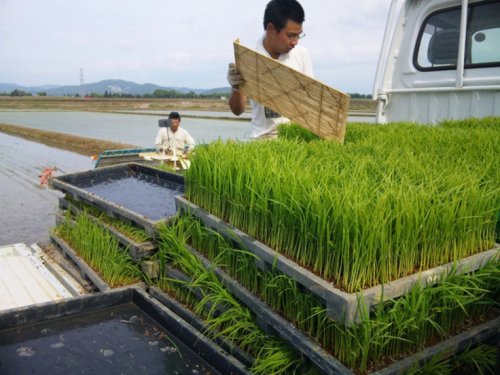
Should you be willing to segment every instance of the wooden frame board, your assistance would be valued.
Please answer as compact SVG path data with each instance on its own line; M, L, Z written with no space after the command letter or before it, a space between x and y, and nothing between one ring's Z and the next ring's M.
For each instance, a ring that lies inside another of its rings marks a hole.
M241 45L237 39L233 44L237 68L245 80L240 89L254 100L277 112L325 139L335 139L343 142L345 136L350 96L326 85L275 60Z

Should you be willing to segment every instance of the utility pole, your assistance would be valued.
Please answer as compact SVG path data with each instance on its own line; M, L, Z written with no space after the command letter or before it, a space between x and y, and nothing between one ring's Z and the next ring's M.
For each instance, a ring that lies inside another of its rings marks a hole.
M83 90L84 81L83 68L80 68L80 97L83 98L84 96L84 88Z

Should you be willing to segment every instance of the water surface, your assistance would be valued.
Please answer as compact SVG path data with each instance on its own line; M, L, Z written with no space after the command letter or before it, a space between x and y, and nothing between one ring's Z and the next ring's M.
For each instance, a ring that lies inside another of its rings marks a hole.
M0 111L0 123L10 124L92 138L130 144L142 147L153 147L158 130L158 120L166 116L139 115L83 112L15 111ZM218 139L230 139L249 140L251 133L250 122L224 120L183 118L180 126L185 128L193 137L197 143L206 143Z
M183 186L163 179L162 183L157 181L152 176L144 174L139 174L136 176L126 177L102 182L87 186L81 188L100 197L106 199L131 211L142 215L155 221L175 215L176 211L175 196L183 193Z
M85 137L130 144L142 147L153 147L158 130L158 120L165 118L170 112L166 111L164 116L140 114L128 114L81 112L19 111L0 111L0 123L18 125L38 129L65 133ZM208 116L228 116L227 120L216 119L182 118L181 127L185 128L193 137L198 144L205 143L218 139L226 140L230 139L249 140L251 136L251 125L249 121L237 121L231 119L232 114L228 112L216 112L210 111ZM374 122L374 116L361 116L353 115L349 117L349 122ZM206 111L185 111L194 115L204 115ZM248 112L242 116L249 117Z
M5 134L0 132L0 246L21 242L29 244L43 240L48 240L49 236L48 232L49 228L55 225L55 214L57 210L58 199L63 194L40 185L40 175L45 167L58 167L57 175L93 169L94 162L88 157Z
M1 373L14 375L23 374L129 374L133 375L146 374L156 375L191 374L205 375L218 373L169 332L157 324L135 305L130 303L93 312L85 313L36 324L3 331L0 345Z
M48 239L48 228L55 225L55 214L57 210L57 198L62 194L39 186L39 175L45 167L59 167L58 175L91 169L95 166L90 158L73 153L5 134L0 132L0 245L22 242L31 243ZM158 119L167 116L135 115L83 112L19 111L0 111L0 123L16 125L117 142L132 144L141 147L152 147L158 130ZM250 122L212 119L197 119L183 118L181 125L191 133L198 143L208 142L217 138L249 140L250 136ZM358 119L349 117L352 122L365 119L365 117ZM190 111L194 114L201 114L204 112Z

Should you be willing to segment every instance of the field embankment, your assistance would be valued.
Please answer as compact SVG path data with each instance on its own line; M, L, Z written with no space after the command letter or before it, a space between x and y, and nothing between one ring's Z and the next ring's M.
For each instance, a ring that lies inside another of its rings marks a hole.
M103 152L104 150L134 148L134 145L120 143L100 140L61 133L11 125L5 124L0 124L0 132L3 132L7 134L21 137L25 139L41 143L51 146L89 156L93 155L97 155Z
M106 112L133 110L176 110L180 111L184 110L215 111L229 111L227 100L223 99L178 99L110 98L81 98L59 97L0 97L0 109L31 110L56 110ZM375 113L376 107L376 101L365 99L355 99L351 98L350 103L349 111L354 112L362 112ZM251 108L248 102L246 110L251 112Z
M28 97L0 97L0 109L31 110L52 110L75 111L109 112L127 110L196 110L219 111L229 111L227 100L213 99L162 99L118 98L81 98L59 97Z

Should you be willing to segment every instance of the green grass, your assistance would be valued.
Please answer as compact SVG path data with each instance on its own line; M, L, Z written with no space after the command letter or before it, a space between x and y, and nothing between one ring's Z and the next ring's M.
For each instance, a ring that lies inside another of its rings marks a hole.
M297 135L300 131L287 131L286 139L242 143L218 142L199 148L192 158L192 165L186 174L186 195L189 200L235 226L348 292L353 292L459 259L492 248L495 243L500 202L500 119L487 119L444 123L439 126L420 126L413 124L394 124L383 126L350 123L344 145Z

